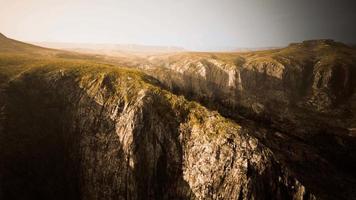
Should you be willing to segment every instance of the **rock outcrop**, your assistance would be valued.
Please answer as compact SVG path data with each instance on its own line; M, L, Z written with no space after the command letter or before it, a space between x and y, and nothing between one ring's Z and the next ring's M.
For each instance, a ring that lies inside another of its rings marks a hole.
M353 132L355 125L355 51L347 46L327 40L321 41L308 41L301 44L293 44L287 48L258 52L217 54L203 53L180 53L148 57L118 62L130 66L142 68L146 74L139 70L124 68L102 63L108 62L97 57L39 48L2 37L5 43L0 43L0 199L239 199L348 199L356 199L355 151L356 143ZM117 63L117 59L108 63Z
M13 78L4 89L4 118L0 121L4 128L1 133L1 194L4 199L178 199L314 199L313 195L285 168L276 161L271 151L250 134L253 130L221 117L217 112L211 112L196 103L186 101L183 97L176 96L159 88L155 80L136 71L121 69L105 68L85 69L82 64L60 63L71 67L44 66L25 72Z
M146 63L144 68L150 74L158 79L172 91L176 93L184 94L192 99L197 100L210 107L222 110L225 115L234 116L243 116L254 119L258 118L277 125L282 123L290 124L290 131L301 125L307 126L309 120L308 115L318 115L320 122L332 126L350 127L354 125L355 115L352 98L355 93L356 83L354 79L356 75L356 50L343 44L328 40L317 40L294 44L282 49L278 49L256 52L222 54L196 53L185 53L152 57L148 60L152 63L149 68ZM331 122L328 117L333 115L337 120Z
M144 70L149 74L157 78L169 90L177 94L183 94L189 99L198 101L209 108L218 110L223 115L243 124L248 124L254 121L252 127L264 127L271 130L272 134L262 135L255 135L266 145L296 174L300 175L307 185L332 190L339 188L340 193L349 194L345 199L352 198L354 183L356 175L352 170L355 166L356 140L354 130L356 119L355 99L356 80L356 50L348 46L329 40L318 40L292 44L285 48L257 52L235 53L186 53L156 56L149 57L151 65L145 64ZM339 185L349 185L349 189L337 187ZM310 179L310 174L314 174L318 178ZM319 170L305 171L314 167ZM302 155L312 155L309 159ZM328 177L336 177L332 181ZM313 166L313 163L320 163Z

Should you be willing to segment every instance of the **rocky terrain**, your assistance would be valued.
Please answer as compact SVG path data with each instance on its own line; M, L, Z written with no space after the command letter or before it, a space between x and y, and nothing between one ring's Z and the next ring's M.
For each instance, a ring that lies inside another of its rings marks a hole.
M110 59L42 48L25 44L0 36L0 199L282 199L354 199L356 195L355 152L355 138L351 131L355 124L355 51L350 47L330 41L311 41L281 49L257 52L216 54L210 53L178 53L142 56L139 63L131 58ZM123 63L128 67L141 68L137 69L121 67Z
M325 123L336 126L351 127L355 126L354 116L352 112L355 107L355 92L356 82L353 78L356 74L356 50L346 45L329 40L315 40L290 45L286 48L244 53L183 53L149 56L146 63L139 66L166 85L169 89L177 93L181 93L192 99L198 100L210 107L221 109L233 111L227 115L241 115L261 118L275 123L286 122L299 126L298 121L303 118L299 113L311 113L319 115L321 121L323 115L329 117L334 115L335 119L332 123L327 119Z

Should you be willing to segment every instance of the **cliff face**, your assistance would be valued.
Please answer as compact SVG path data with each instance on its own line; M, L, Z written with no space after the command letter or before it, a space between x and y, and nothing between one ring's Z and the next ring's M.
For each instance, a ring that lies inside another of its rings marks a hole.
M294 44L282 49L277 49L257 52L237 53L190 53L158 56L149 58L151 65L146 64L143 68L151 75L157 78L168 89L177 94L183 94L188 98L198 101L209 108L218 110L222 115L238 121L258 121L260 125L276 129L282 133L290 135L319 148L331 155L341 151L346 153L345 160L355 160L355 157L345 152L356 152L352 146L346 146L340 142L346 140L355 145L356 100L356 80L356 50L350 47L330 40L318 40ZM328 150L329 145L339 149ZM323 142L328 141L328 146ZM335 158L340 156L334 154Z
M197 100L210 107L221 109L226 115L233 116L242 115L249 118L265 120L273 123L278 126L281 122L289 125L291 130L302 125L308 126L308 119L314 119L316 114L322 123L334 126L351 127L355 126L354 101L356 81L352 78L356 76L356 51L352 48L345 45L328 40L320 40L318 41L308 41L297 44L293 44L286 48L257 52L221 54L198 53L166 55L150 58L151 65L146 64L144 68L153 76L158 79L172 91L186 95L191 98ZM335 118L331 123L328 118L322 118L326 115ZM309 118L308 114L314 116Z
M300 44L294 44L284 49L258 52L229 54L186 53L141 57L133 63L129 60L121 60L125 65L140 66L148 75L139 70L130 69L109 65L96 57L38 48L11 40L0 48L0 199L284 199L355 199L356 193L355 154L356 140L346 129L354 126L355 97L355 57L353 49L330 41L311 41ZM199 101L199 103L186 100L187 98ZM186 97L177 96L172 93L182 94Z
M356 80L356 50L350 47L330 40L318 40L294 44L282 49L277 49L257 52L237 53L186 53L156 56L149 57L149 63L141 67L149 74L155 77L173 93L183 94L188 98L198 101L209 108L218 110L221 114L244 124L248 124L252 127L263 127L269 130L264 134L258 133L254 135L273 151L274 155L305 183L317 191L321 189L331 191L338 187L339 195L343 192L345 199L352 199L353 187L356 175L353 171L355 164L356 140L355 136L356 118ZM339 187L341 184L348 187Z
M1 194L3 199L26 199L30 198L43 199L270 199L314 199L313 195L285 168L276 161L271 151L252 136L252 130L221 117L218 113L209 111L196 103L192 103L159 88L155 80L136 71L95 66L91 68L82 63L61 63L46 64L14 76L8 83L2 85L3 105L1 139Z

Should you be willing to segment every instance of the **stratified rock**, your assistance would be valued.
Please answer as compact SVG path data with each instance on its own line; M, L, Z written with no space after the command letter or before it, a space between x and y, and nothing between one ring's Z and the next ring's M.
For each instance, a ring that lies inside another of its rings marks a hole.
M291 130L303 126L320 129L308 123L310 119L331 126L349 127L355 120L355 110L349 105L353 104L352 97L355 93L356 83L355 79L356 75L356 50L343 44L328 40L315 40L292 44L286 48L269 50L256 52L220 54L198 53L183 53L150 57L151 67L145 66L145 71L155 77L175 93L183 94L192 99L197 100L209 107L221 110L224 115L235 117L242 116L254 119L258 118L278 126L282 123L289 124ZM325 115L338 119L331 122ZM308 117L311 115L319 115L316 117Z
M50 67L31 70L12 80L5 89L5 118L0 122L5 126L1 134L2 186L3 199L41 198L52 199L313 199L314 197L307 188L284 167L276 161L271 151L252 136L252 130L221 117L218 113L209 111L198 104L172 94L157 87L154 80L138 72L122 69L102 68L91 71L67 62L64 67Z

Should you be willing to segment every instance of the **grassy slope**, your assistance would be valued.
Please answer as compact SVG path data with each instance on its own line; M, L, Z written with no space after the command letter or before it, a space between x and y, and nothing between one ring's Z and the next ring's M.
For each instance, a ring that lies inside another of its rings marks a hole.
M45 48L25 43L11 39L5 37L4 35L0 34L0 85L14 78L24 72L31 69L43 67L48 67L53 66L53 69L58 68L77 68L77 72L78 71L94 70L99 65L100 61L94 56L64 51ZM102 65L105 66L110 66L108 65Z

